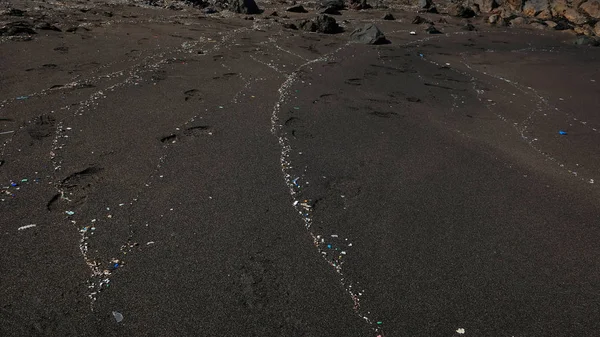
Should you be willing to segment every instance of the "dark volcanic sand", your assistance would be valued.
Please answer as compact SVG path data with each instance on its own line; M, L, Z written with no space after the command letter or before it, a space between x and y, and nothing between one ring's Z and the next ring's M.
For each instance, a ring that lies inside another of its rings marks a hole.
M596 336L600 330L600 205L600 113L600 49L569 44L573 36L547 31L490 27L475 19L476 31L464 31L458 18L435 26L445 34L427 35L423 26L411 25L414 11L391 10L398 21L382 21L384 10L343 11L345 34L327 35L283 29L280 24L315 15L285 12L282 6L259 3L266 11L251 21L228 13L209 16L187 6L183 11L92 3L74 5L20 1L12 5L30 11L25 17L45 12L64 32L42 31L28 41L0 36L0 189L0 336ZM380 46L347 44L349 31L367 22L376 22L392 43ZM65 29L79 24L88 27L67 33ZM274 9L280 13L279 22L268 16ZM4 15L3 22L20 19ZM424 15L436 21L443 15Z

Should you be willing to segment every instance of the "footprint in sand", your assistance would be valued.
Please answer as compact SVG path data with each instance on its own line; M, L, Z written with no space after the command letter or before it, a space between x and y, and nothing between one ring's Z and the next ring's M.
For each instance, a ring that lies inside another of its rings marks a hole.
M213 129L211 126L201 125L191 126L184 129L183 131L171 134L160 138L160 141L165 144L171 144L183 141L187 141L196 138L207 135L213 135Z

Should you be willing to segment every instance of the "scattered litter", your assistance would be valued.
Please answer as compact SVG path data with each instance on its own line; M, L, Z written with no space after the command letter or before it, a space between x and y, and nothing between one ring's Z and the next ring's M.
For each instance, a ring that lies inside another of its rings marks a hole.
M3 131L5 132L0 132L0 135L13 133L15 131Z
M23 230L36 227L38 225L34 224L32 224L28 225L22 226L17 229L20 230L18 231Z
M118 323L122 322L124 318L124 316L120 313L116 311L113 311L112 314L116 321Z
M29 96L20 96L15 99L19 100L24 100L29 98Z
M75 212L71 211L67 211L65 212L66 214L71 216L75 214Z
M14 187L18 186L18 183L14 182L11 181L10 186Z
M303 208L309 209L313 207L309 204L308 203L306 200L305 202L298 203L300 204L298 205L305 207Z
M558 134L559 133L561 135L567 135L568 133L567 132L563 130L559 130Z
M118 268L123 264L120 260L116 259L112 259L110 263L111 263L110 269L112 270L116 270Z
M464 328L460 328L455 331L460 334L464 334L465 333L465 329Z
M416 35L416 32L414 31L410 31L410 35Z

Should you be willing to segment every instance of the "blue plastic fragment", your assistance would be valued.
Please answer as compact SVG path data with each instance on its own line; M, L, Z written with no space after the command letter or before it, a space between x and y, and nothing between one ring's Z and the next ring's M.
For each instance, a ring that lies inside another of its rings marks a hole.
M9 184L13 187L19 186L18 185L18 183L14 182L12 182Z
M329 244L328 243L327 248L331 249L333 247L331 246L333 245Z
M559 130L559 134L562 135L567 135L567 132L562 130Z

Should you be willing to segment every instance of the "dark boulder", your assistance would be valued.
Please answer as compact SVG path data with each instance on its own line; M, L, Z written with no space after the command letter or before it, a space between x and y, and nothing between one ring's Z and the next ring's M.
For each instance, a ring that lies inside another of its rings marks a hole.
M573 44L578 45L582 45L593 46L595 47L600 46L600 42L597 38L586 36L582 36L577 38L573 41Z
M286 9L287 12L300 13L307 13L308 11L301 5L297 5L290 7Z
M448 7L448 14L452 16L464 18L470 18L475 16L476 14L474 10L468 7L466 7L460 4L452 4L452 5Z
M468 23L461 28L464 30L469 31L473 31L477 30L475 26L473 24L469 23Z
M425 18L418 16L416 16L412 21L411 23L414 24L421 24L425 23L429 24L432 23L431 21Z
M369 9L373 7L367 3L367 0L350 0L350 8L351 8L355 10L360 10Z
M332 8L338 10L342 10L345 8L343 0L322 0L318 2L317 6L319 9Z
M429 34L442 34L442 32L437 29L434 25L430 25L424 30Z
M395 20L395 17L390 13L386 13L383 18L383 20Z
M418 0L418 5L419 9L428 9L434 6L432 0Z
M333 34L338 33L342 31L341 27L339 26L334 18L326 15L318 15L315 19L311 20L306 20L300 23L300 29L311 32L317 32L327 34Z
M341 14L338 9L337 9L333 7L328 7L324 9L319 13L324 14L337 15L341 15Z
M61 29L57 27L46 22L41 22L35 25L35 29L42 30L49 30L54 31L61 32Z
M384 34L376 25L372 24L367 24L361 28L355 29L350 35L351 41L364 44L373 44L373 45L389 43Z
M10 8L6 14L10 16L17 16L22 17L27 12L22 10L14 8Z
M260 14L261 12L259 8L254 0L229 0L228 5L228 9L233 12L244 14Z
M417 5L419 9L419 11L424 12L434 13L438 13L437 9L434 4L432 0L418 0Z

